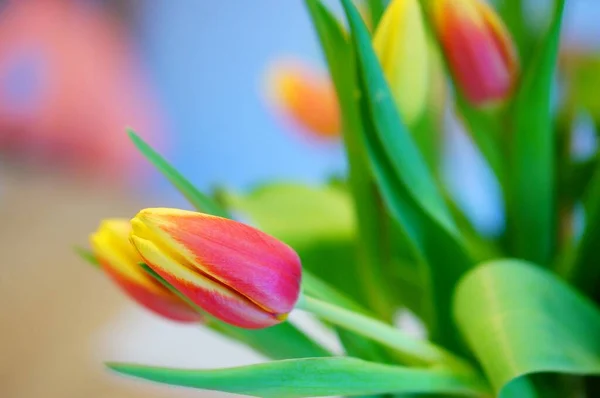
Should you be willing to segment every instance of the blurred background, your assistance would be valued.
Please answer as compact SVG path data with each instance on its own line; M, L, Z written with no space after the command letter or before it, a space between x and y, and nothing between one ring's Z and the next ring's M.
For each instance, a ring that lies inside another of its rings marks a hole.
M103 217L132 217L139 208L153 206L189 207L173 188L138 155L124 133L128 125L162 152L183 174L205 191L221 186L242 192L264 181L293 181L316 185L345 172L343 153L335 133L316 134L290 120L280 109L269 85L279 65L303 63L318 74L324 70L321 54L302 0L209 1L63 0L0 0L0 251L2 255L0 293L0 397L130 397L227 396L153 386L107 374L102 361L113 360L187 367L220 367L253 363L263 360L251 351L198 328L170 324L138 307L72 252L74 244L87 245L87 237ZM443 174L459 202L480 229L493 233L503 227L494 182L457 122L448 117ZM564 52L597 56L600 51L600 4L595 0L570 0L565 27ZM532 24L543 14L543 1L531 0ZM595 144L583 136L579 150L584 152ZM588 118L583 114L581 130L585 132ZM324 332L318 335L333 345Z

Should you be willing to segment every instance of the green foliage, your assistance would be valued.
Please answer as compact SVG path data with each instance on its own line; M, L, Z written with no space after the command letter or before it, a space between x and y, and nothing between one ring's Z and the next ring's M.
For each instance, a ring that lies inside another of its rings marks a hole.
M564 0L556 0L550 24L544 34L536 34L528 27L521 0L499 0L499 10L514 37L523 67L512 97L489 108L471 102L456 89L449 106L459 117L500 184L508 226L497 238L482 234L458 207L441 180L441 107L434 105L415 126L406 126L392 96L369 36L385 10L387 0L363 0L366 12L363 17L352 0L340 0L346 21L341 21L319 0L304 0L326 60L341 110L343 143L348 164L348 178L314 188L292 183L265 183L248 192L234 193L222 188L218 201L200 191L136 134L128 132L136 148L200 211L229 218L236 216L292 246L303 262L302 292L295 309L310 312L337 334L345 354L337 358L288 321L264 330L243 330L211 317L144 264L145 271L207 317L204 326L275 361L237 368L196 370L170 369L129 364L107 364L113 371L162 383L266 397L300 397L337 395L382 397L419 395L524 398L580 396L595 397L600 373L600 266L600 167L597 153L585 160L570 159L571 119L579 106L591 113L596 123L597 61L577 64L581 73L565 72L567 101L553 101ZM409 309L426 325L426 335L416 338L392 322L396 312ZM581 204L584 212L580 234L573 228L574 208ZM78 255L97 266L93 252L77 247ZM434 0L420 1L428 16ZM440 82L446 78L439 64Z
M498 394L505 389L524 397L532 387L518 378L531 373L548 372L567 374L600 374L600 313L595 305L552 274L538 266L524 261L507 259L494 261L480 265L468 274L457 287L453 306L456 319L460 329L482 366ZM518 387L507 385L518 381Z
M378 61L370 43L370 37L358 13L349 1L343 1L353 35L358 67L357 74L360 93L359 104L365 126L363 139L366 145L373 172L385 202L391 214L401 227L427 265L427 276L430 281L430 292L432 299L430 307L431 314L427 319L433 338L454 348L458 347L449 313L449 303L453 288L457 280L472 264L462 244L462 239L433 177L411 136L403 124Z
M209 197L200 191L171 165L157 152L153 149L132 130L128 130L128 134L132 142L145 157L152 164L174 185L195 208L199 211L223 217L228 217L228 214Z
M347 38L347 34L332 14L319 1L305 0L307 8L312 18L327 61L340 104L343 129L343 137L348 165L348 184L353 200L357 226L355 242L356 260L355 277L361 284L361 295L369 307L379 314L381 318L390 319L394 308L389 290L388 280L385 274L385 269L391 255L388 243L391 239L386 230L387 216L380 210L380 196L370 173L362 139L363 122L360 117L357 105L354 99L355 87L354 71L350 66L354 64L351 46ZM372 12L377 13L377 1L370 5ZM375 289L380 290L378 295L369 294Z
M487 391L486 386L472 377L441 370L427 370L377 364L352 358L312 358L281 361L235 368L212 370L194 370L172 369L126 364L108 363L109 368L121 373L163 383L263 397L284 398L329 396L342 395L351 396L391 392L396 393L435 393L468 396L480 396Z
M509 198L508 207L508 221L513 253L517 256L544 265L549 264L554 244L556 226L555 213L555 136L552 125L551 100L553 81L555 74L564 4L564 0L558 0L554 18L549 30L536 55L529 64L524 72L521 84L516 95L512 119L514 130L512 134Z

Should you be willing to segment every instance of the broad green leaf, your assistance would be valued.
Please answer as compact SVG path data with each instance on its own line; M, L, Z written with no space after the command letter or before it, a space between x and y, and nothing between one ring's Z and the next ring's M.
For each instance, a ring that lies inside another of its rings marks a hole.
M172 292L188 303L205 317L205 325L211 329L216 331L227 337L231 338L249 346L256 351L272 359L284 359L308 357L312 357L331 356L329 352L316 343L287 321L266 329L254 330L244 329L232 326L221 321L209 315L183 295L170 284L148 266L145 264L140 264L145 271Z
M369 35L356 9L350 1L344 0L343 4L353 36L353 41L357 58L360 92L359 105L364 127L363 138L377 183L390 213L403 229L429 267L427 276L432 300L430 314L426 319L432 332L432 338L455 350L460 346L454 332L450 315L450 299L454 285L462 274L471 267L471 261L462 243L462 239L438 188L410 134L403 125L375 54L372 48Z
M363 127L362 122L358 114L354 97L355 85L354 80L352 48L347 38L347 34L339 23L323 5L320 0L306 0L306 4L314 24L326 58L342 112L343 138L348 165L348 175L350 191L352 195L358 228L355 237L355 248L357 260L353 273L362 288L359 296L365 300L370 308L377 312L383 319L391 319L394 308L384 271L389 249L384 243L389 241L385 235L384 225L387 217L380 209L380 197L368 168L368 164L361 136ZM378 295L369 294L375 290L379 291Z
M547 34L537 53L525 70L514 104L513 115L514 130L511 138L510 193L508 205L508 223L513 255L543 265L548 265L554 244L555 224L555 135L552 128L551 99L558 52L564 0L558 0L554 18Z
M593 304L551 273L531 263L522 260L504 259L482 264L466 275L457 287L453 305L454 315L462 333L478 359L497 393L503 396L516 390L523 393L511 396L526 397L524 390L530 387L522 376L534 373L547 372L570 374L600 374L600 312Z
M355 219L351 198L344 190L330 186L314 187L292 183L274 183L260 186L244 195L238 195L231 193L226 194L223 198L226 204L244 215L263 230L295 247L301 247L312 244L318 240L343 240L347 241L353 239L356 230Z
M586 294L595 298L600 298L598 290L600 287L600 250L598 250L598 245L600 241L600 165L597 165L585 199L585 229L578 243L571 263L568 268L569 269L567 277L573 284L579 288Z
M415 369L374 363L352 358L319 358L288 360L226 369L202 370L172 369L131 364L107 363L109 368L120 373L162 383L262 397L284 398L334 396L349 396L390 393L440 393L461 396L480 396L487 393L486 386L481 384L475 377L436 370Z
M74 248L75 253L77 254L83 259L90 264L95 267L100 268L100 264L97 258L93 253L93 252L89 250L82 247L76 246Z
M222 217L229 217L227 211L223 209L218 205L209 197L200 191L190 182L184 177L157 152L153 149L132 130L128 130L128 135L133 143L146 158L151 163L174 185L195 208L199 211Z

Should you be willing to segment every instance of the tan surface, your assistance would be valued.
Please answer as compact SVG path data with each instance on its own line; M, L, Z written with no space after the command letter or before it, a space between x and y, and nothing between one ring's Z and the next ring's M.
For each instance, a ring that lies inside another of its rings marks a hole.
M121 379L106 373L96 355L92 355L92 336L108 324L126 301L107 282L72 253L71 248L74 243L86 244L87 234L94 229L101 218L109 216L131 216L139 207L131 197L105 187L80 181L76 182L55 176L40 176L14 171L0 173L0 252L2 256L0 279L0 398L137 397L163 397L172 396L173 391L167 387L149 387L144 383ZM195 392L194 396L216 396L209 393Z

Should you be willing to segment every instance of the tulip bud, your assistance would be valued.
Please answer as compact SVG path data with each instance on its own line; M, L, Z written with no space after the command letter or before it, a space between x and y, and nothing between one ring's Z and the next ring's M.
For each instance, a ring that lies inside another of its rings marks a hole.
M287 119L303 128L303 129L317 137L330 139L340 137L340 112L337 97L333 85L328 76L320 74L315 70L296 62L294 63L283 63L273 66L268 73L268 88L270 100Z
M422 10L418 0L393 0L384 13L376 30L373 41L373 46L377 54L389 85L404 121L409 125L413 124L422 113L425 107L428 92L429 76L427 39Z
M511 38L505 26L501 20L490 6L479 0L433 0L433 17L437 32L456 84L468 101L476 105L484 105L505 99L512 94L518 71L518 63L515 49Z
M98 230L91 237L91 243L94 254L103 269L115 283L119 286L134 300L151 311L171 320L182 322L197 322L201 320L200 314L189 305L147 274L138 264L144 261L129 241L129 237L131 230L131 225L127 220L119 219L110 219L102 222Z
M230 324L249 329L265 328L282 322L293 308L299 296L301 277L301 263L296 253L288 246L274 238L256 229L241 223L227 219L194 212L172 209L144 209L132 221L133 231L131 237L133 243L148 265L190 300L215 317Z

